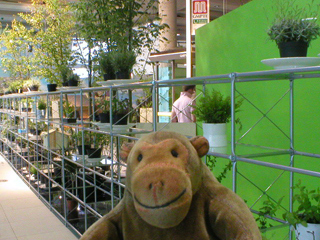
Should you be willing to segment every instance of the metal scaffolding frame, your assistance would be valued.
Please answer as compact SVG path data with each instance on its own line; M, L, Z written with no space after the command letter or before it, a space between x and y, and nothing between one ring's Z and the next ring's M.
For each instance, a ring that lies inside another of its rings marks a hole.
M132 90L146 88L151 89L153 103L158 103L158 88L172 86L177 86L194 84L206 87L210 85L221 84L230 84L231 106L231 134L230 151L226 153L210 151L208 155L226 159L232 162L232 179L233 191L237 192L237 177L241 176L261 192L251 207L252 211L258 213L252 208L282 176L286 172L290 173L290 186L289 207L292 212L292 204L294 173L298 173L320 178L320 172L294 167L294 160L296 155L320 159L320 154L297 151L294 146L294 80L302 79L320 78L320 67L308 67L304 68L237 73L169 80L158 80L100 87L64 89L56 92L41 92L5 95L0 97L0 116L8 122L2 121L1 148L2 154L21 177L30 187L65 224L79 236L94 222L114 207L120 201L125 186L119 170L126 165L118 159L121 141L128 140L133 141L137 139L134 132L122 131L117 130L111 120L106 129L101 129L91 122L84 120L83 97L90 93L94 104L96 92L109 92L110 108L110 119L112 119L112 100L114 96L114 91L128 89ZM64 137L67 133L66 129L72 129L77 132L82 132L82 146L85 146L84 137L85 131L103 134L109 136L110 142L106 151L110 165L88 164L83 150L77 155L78 159L74 162L74 150L65 148ZM238 84L246 82L259 82L261 81L289 81L289 89L272 106L268 111L263 112L237 89ZM48 106L52 105L52 99L59 99L61 104L67 95L80 97L79 103L81 119L75 124L62 122L63 112L63 107L60 103L59 114L60 118L53 118L52 109L48 107L46 112L47 118L40 118L32 111L22 111L20 104L22 99L26 99L27 105L30 100L35 108L40 97L46 100ZM266 119L282 133L290 141L290 147L286 149L272 148L241 143L241 141L262 119ZM236 94L241 96L263 116L241 136L236 139L235 108ZM237 165L241 162L283 171L278 176L266 189L262 189L236 169ZM49 125L61 128L62 140L61 149L51 149L49 144L45 146L39 136L29 136L28 131L28 120L47 123L49 133ZM289 96L290 130L289 136L268 117L268 113L287 96ZM290 157L290 165L277 164L255 159L267 156L271 157L285 155ZM259 149L253 154L238 154L236 149L241 146ZM153 104L153 116L152 131L159 131L157 124L157 104ZM76 202L74 209L70 209L68 205L70 199ZM149 130L140 130L139 134L149 133ZM133 108L127 115L131 114L137 109ZM35 174L30 170L35 168ZM19 119L19 123L15 123L16 119ZM281 224L286 223L278 219ZM73 169L70 170L70 163ZM104 170L108 166L108 171Z

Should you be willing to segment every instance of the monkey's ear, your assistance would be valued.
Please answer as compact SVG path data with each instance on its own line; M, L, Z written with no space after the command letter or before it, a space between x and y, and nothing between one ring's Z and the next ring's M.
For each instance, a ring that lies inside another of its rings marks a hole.
M134 143L132 142L128 143L130 142L128 142L124 143L121 147L120 154L120 159L124 161L125 162L127 162L127 159L129 154L131 150L134 145Z
M207 139L201 136L197 136L190 139L191 144L193 145L197 152L199 157L204 157L202 156L206 155L209 150L209 144Z

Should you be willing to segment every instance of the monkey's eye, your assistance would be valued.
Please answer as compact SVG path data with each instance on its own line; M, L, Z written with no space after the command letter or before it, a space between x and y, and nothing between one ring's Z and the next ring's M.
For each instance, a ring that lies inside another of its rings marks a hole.
M172 150L171 153L173 157L177 158L178 157L178 153L174 150Z
M139 154L137 158L138 161L140 162L141 161L143 157L142 154Z

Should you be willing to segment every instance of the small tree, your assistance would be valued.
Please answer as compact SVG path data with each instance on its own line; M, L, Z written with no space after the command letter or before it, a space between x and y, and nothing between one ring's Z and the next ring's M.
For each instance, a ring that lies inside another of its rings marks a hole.
M0 51L1 63L5 70L9 72L10 76L13 77L23 79L29 79L34 71L34 58L32 52L32 47L31 42L32 42L30 33L24 25L20 22L15 19L12 22L10 27L8 26L5 28L0 36L1 49Z
M103 0L78 0L73 5L73 9L77 24L76 28L79 35L76 37L88 43L86 49L82 49L78 43L79 49L76 55L79 62L87 68L89 81L88 82L89 88L93 83L93 62L98 60L93 53L95 49L97 53L103 52L107 52L120 49L123 51L128 50L137 54L141 53L143 48L147 48L150 52L153 48L153 42L161 33L161 31L165 29L166 25L162 25L156 24L157 16L150 20L150 16L155 16L156 12L157 0L115 0L111 1ZM89 108L90 116L92 111Z
M32 0L32 6L31 13L18 14L31 26L29 32L34 33L32 40L34 48L34 55L37 60L35 72L37 76L40 76L46 78L48 82L56 82L57 84L61 84L61 82L65 66L72 64L72 55L71 44L74 33L74 26L75 24L73 16L71 13L70 5L64 0Z
M88 54L88 58L81 58L83 62L89 63L89 69L90 69L92 61L91 49L96 47L98 51L108 51L117 50L133 52L140 54L144 48L150 51L154 49L154 41L159 38L161 34L165 29L168 26L164 24L158 24L159 18L156 16L157 12L157 7L158 0L115 0L111 1L101 0L80 0L75 2L73 6L77 23L77 29L79 33L79 37L84 39L87 43L89 49ZM83 59L88 59L87 61Z

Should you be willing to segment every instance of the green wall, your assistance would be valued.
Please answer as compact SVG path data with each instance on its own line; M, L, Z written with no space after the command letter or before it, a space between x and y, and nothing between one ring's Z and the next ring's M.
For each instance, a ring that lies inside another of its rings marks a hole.
M272 0L254 0L197 30L196 35L196 75L201 76L239 72L269 70L273 69L261 63L261 59L275 58L279 57L278 49L275 43L269 40L266 31L272 19ZM294 90L295 150L320 154L320 79L303 79L294 81ZM242 163L238 163L238 170L242 174L238 176L238 193L247 200L250 207L262 192L258 188L265 190L277 177L281 175L269 192L271 196L278 199L289 192L289 174L278 170ZM264 118L240 142L287 149L290 147L289 137L289 95L285 95L282 101L267 115L274 123L278 125L287 136L282 133L269 121ZM236 84L236 89L265 113L282 97L289 88L289 81L269 81L271 82L241 83ZM261 118L262 114L249 103L245 101L239 114L243 125L243 130L237 133L237 137L241 136ZM295 166L320 172L320 160L304 157L295 157ZM289 165L289 156L262 157L257 160ZM304 184L312 187L319 186L319 178L306 177L295 173L295 179L302 178ZM320 52L320 38L311 43L308 52L308 57L316 57ZM208 86L219 89L226 94L230 95L230 84L218 84ZM222 182L231 188L231 173L227 173L229 178ZM216 175L227 160L219 159L220 164L217 168ZM238 148L238 153L249 151ZM307 1L297 0L302 4ZM257 206L262 203L260 199ZM320 4L320 0L314 1ZM256 188L252 183L258 186Z

